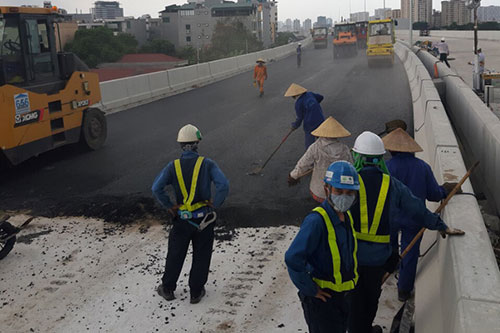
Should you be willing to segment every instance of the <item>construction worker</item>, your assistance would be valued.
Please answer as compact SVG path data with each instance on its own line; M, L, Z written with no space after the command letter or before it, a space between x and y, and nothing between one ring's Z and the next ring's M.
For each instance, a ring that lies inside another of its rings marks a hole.
M413 195L419 198L425 203L425 200L437 202L446 198L448 194L458 183L444 183L443 186L439 186L433 174L431 167L424 161L414 156L415 153L423 151L422 149L414 139L402 129L399 128L382 138L386 150L390 152L392 157L387 163L387 167L390 175L403 183L412 191ZM410 299L414 286L417 264L420 253L419 248L421 240L418 240L414 246L401 261L399 270L398 289L398 299L403 302ZM396 220L401 229L401 252L406 248L417 234L421 227L418 221L415 221L413 217L402 210L398 215ZM397 234L393 234L391 238L393 248L398 248L398 243Z
M372 132L364 132L356 138L353 150L354 165L359 174L360 189L359 198L350 210L353 218L358 244L358 250L357 254L359 279L356 288L353 292L349 322L349 333L382 332L381 326L372 326L378 307L378 302L381 292L382 279L386 272L391 273L395 270L399 261L399 255L397 249L393 249L390 242L391 231L398 228L394 219L397 211L403 211L410 216L422 227L433 230L439 230L442 236L463 234L462 230L448 228L438 215L429 211L422 200L414 196L409 188L396 179L389 175L383 156L386 152L381 138Z
M299 42L296 50L297 58L297 67L299 68L301 67L301 63L302 47L301 49L302 44L300 43Z
M479 91L484 93L484 81L482 78L483 73L484 75L485 67L485 56L481 48L477 47L477 59L478 63L477 74L479 75L480 79ZM472 62L468 62L469 65L475 65L476 60L476 56L475 58ZM476 70L476 69L474 66L473 73L474 75Z
M285 260L291 280L299 290L298 294L310 333L322 333L326 332L339 333L346 332L349 313L349 303L350 293L355 287L358 279L356 254L357 244L352 222L352 217L349 209L355 200L359 184L357 172L350 162L338 161L329 166L324 178L324 189L327 199L318 207L308 214L301 225L300 229L285 255Z
M446 66L450 68L447 58L449 55L449 47L447 43L445 41L445 37L441 38L441 42L436 45L437 46L441 62L445 62Z
M305 134L305 146L306 150L315 140L315 137L310 133L315 129L325 120L322 109L320 105L321 101L325 98L322 95L310 92L306 89L298 84L292 83L286 92L284 97L291 97L296 101L295 103L296 119L291 126L294 130L298 128L303 121L303 127Z
M321 203L325 200L324 185L323 179L328 166L335 161L344 160L352 162L352 157L350 153L350 149L343 143L339 141L339 138L349 137L351 133L332 117L330 116L317 128L311 134L318 138L307 150L297 163L295 167L290 173L288 177L288 182L289 186L293 186L299 183L300 178L312 170L312 174L310 184L310 192L314 200Z
M175 299L174 293L190 242L192 242L193 250L193 259L189 278L190 296L190 303L194 304L199 303L205 293L204 285L207 281L212 253L216 215L215 210L221 206L228 193L228 181L215 162L210 159L199 156L197 149L202 137L200 132L195 126L188 124L180 129L177 140L180 144L183 151L181 157L169 163L156 178L152 187L153 196L168 212L173 221L173 225L169 235L168 251L162 283L157 287L157 293L168 301ZM165 190L166 185L171 185L175 192L177 205L173 204ZM212 204L211 200L211 183L215 184L215 196Z
M254 69L254 76L253 74L254 84L258 85L260 93L259 97L262 97L264 94L264 81L267 80L267 68L265 65L265 61L261 58L257 59L257 64Z

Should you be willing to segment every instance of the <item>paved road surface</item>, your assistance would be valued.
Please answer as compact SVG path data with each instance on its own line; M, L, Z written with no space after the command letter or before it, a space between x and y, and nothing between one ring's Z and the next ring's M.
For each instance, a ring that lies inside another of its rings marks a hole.
M87 215L125 223L148 214L159 218L161 209L156 208L151 198L150 187L156 175L171 160L179 156L180 150L175 140L178 129L186 123L197 124L204 136L199 152L215 160L230 180L230 194L221 213L221 220L235 226L256 226L298 223L305 213L315 205L309 197L307 178L298 187L288 188L286 181L287 175L304 151L302 128L294 132L266 168L263 176L247 176L248 172L264 161L288 131L295 117L293 99L282 97L290 83L295 82L325 96L322 106L326 116L332 115L354 134L345 141L351 145L358 134L365 130L383 131L385 122L399 117L412 125L410 92L405 72L399 60L392 68L368 69L363 53L352 59L341 59L334 63L331 46L328 50L307 50L303 55L303 67L297 70L294 56L269 65L264 98L258 98L258 93L252 86L251 73L247 72L211 85L113 115L108 116L108 139L104 148L96 152L83 153L74 147L66 147L31 160L11 171L2 173L0 184L0 209L15 210L32 210L33 214L48 216L68 215L73 216Z

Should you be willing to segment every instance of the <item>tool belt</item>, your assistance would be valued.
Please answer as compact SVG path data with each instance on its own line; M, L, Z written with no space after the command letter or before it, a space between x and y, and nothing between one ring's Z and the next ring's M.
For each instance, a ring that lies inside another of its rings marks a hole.
M215 222L217 218L217 215L215 211L203 212L194 213L186 210L179 210L178 213L180 219L187 222L196 228L201 232L202 231L211 224ZM199 224L192 221L192 219L203 219Z

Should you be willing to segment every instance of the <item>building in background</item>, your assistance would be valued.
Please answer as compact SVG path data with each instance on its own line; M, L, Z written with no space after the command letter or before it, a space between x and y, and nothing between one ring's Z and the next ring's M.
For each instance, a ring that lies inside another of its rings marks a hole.
M291 19L286 19L285 24L285 31L290 32L293 30L293 23Z
M312 28L312 20L308 18L308 19L305 20L303 26L304 24L304 29L307 35L308 34L309 34Z
M390 18L394 19L398 19L402 18L402 14L401 9L393 9L391 12Z
M293 31L296 32L300 32L301 30L301 23L299 19L295 19L293 22Z
M158 33L163 39L167 39L174 44L176 48L191 46L198 49L206 47L210 45L214 30L218 22L228 24L238 21L242 23L257 39L263 43L264 47L270 47L275 41L276 33L278 25L277 16L277 4L275 1L257 0L238 0L238 2L221 2L217 0L204 0L206 1L191 2L182 6L174 5L167 6L164 10L160 12L161 23ZM292 24L291 20L287 19L286 26L292 29Z
M95 19L113 19L121 17L124 17L123 9L120 6L118 1L96 1L92 9L92 13Z
M433 10L432 19L432 21L430 25L431 28L439 28L441 27L442 19L441 12L437 10Z
M441 4L442 8L441 13L441 26L444 27L450 26L454 23L458 25L463 25L471 22L471 10L468 9L465 4L465 1L455 0L449 1L442 1Z
M326 24L328 27L332 27L333 25L333 19L331 18L327 18L326 20Z
M324 16L318 16L317 19L316 23L313 25L316 27L323 27L327 26L327 24L326 17Z
M413 0L413 8L411 8L413 22L426 22L431 24L432 20L432 0ZM410 0L401 0L401 18L405 18L410 19Z
M368 21L370 16L369 13L370 12L357 12L355 13L351 13L350 16L350 22L357 22Z
M374 19L378 20L383 19L390 17L391 13L391 8L377 8L379 9L375 9L374 15Z
M492 6L482 6L478 8L478 21L481 22L500 22L500 6L496 6L490 5Z

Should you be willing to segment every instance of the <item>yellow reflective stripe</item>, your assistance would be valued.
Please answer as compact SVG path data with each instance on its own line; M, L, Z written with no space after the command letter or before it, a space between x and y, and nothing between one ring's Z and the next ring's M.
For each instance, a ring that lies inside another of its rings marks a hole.
M354 289L359 277L357 270L357 245L351 212L347 212L350 219L351 228L353 233L354 247L353 258L354 256L354 270L355 276L353 280L342 282L341 267L341 259L336 239L336 234L331 221L326 211L321 207L316 207L313 211L317 212L322 216L328 231L328 240L333 262L333 270L335 283L331 281L322 280L314 277L313 280L320 288L327 288L337 292L348 291Z
M207 206L207 201L200 202L192 204L196 192L196 188L199 175L204 157L198 157L194 169L191 183L191 187L189 195L188 195L182 173L180 161L179 159L174 161L174 165L180 189L183 196L183 204L178 209L183 210L194 211L202 207Z
M372 235L376 235L378 230L381 218L384 208L388 193L389 189L390 179L390 175L383 174L383 177L380 191L376 207L372 224L369 233Z
M358 267L357 254L358 246L357 241L356 232L354 228L354 221L351 213L348 209L347 213L349 217L354 241L354 250L353 254L354 262L354 274L355 272L354 284L357 284L358 278L359 280Z
M358 175L359 180L360 184L359 194L360 202L360 229L362 233L367 233L369 232L368 223L368 209L367 198L366 189L363 181L361 175Z
M356 238L359 240L367 241L371 242L380 243L390 243L390 235L375 235L367 234L356 232Z

